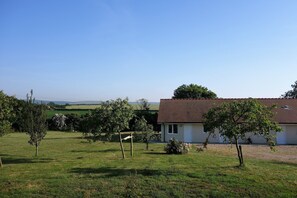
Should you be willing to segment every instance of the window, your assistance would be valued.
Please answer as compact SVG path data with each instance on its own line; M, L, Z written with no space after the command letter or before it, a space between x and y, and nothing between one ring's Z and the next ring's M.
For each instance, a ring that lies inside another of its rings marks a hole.
M171 133L177 134L178 132L178 125L176 124L169 124L168 127L168 133L173 134Z

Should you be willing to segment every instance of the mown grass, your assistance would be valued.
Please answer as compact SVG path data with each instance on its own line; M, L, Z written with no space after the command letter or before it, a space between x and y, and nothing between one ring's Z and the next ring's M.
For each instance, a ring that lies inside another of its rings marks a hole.
M164 144L155 144L151 145L150 151L144 151L145 145L140 143L135 143L134 159L129 157L129 145L125 144L127 159L122 161L118 143L101 142L89 143L85 140L80 138L82 134L76 133L49 132L41 144L39 158L34 157L34 148L27 143L28 137L24 134L18 133L10 134L0 138L0 153L5 167L0 170L0 197L297 197L297 164L261 160L250 158L246 160L247 167L238 169L236 156L225 156L209 151L199 153L194 150L185 155L166 155L163 151Z

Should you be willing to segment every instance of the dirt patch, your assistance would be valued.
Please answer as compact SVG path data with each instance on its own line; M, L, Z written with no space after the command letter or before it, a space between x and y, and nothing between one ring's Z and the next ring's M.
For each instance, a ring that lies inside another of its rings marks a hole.
M277 146L275 147L275 151L273 151L266 145L242 145L243 153L244 157L248 158L252 158L268 160L273 160L282 162L286 162L293 163L297 164L297 146L295 145L285 145ZM208 146L208 150L212 152L214 152L218 154L229 155L236 155L236 149L235 145L219 144L209 144Z

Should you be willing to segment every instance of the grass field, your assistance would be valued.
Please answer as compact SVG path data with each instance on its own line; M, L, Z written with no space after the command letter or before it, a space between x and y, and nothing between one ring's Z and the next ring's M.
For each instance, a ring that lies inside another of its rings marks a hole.
M64 110L47 110L46 113L47 114L47 118L52 118L55 114L59 113L57 114L72 114L83 115L91 111L86 109L77 110L65 109L66 110L62 109Z
M41 144L39 157L34 159L34 148L27 143L28 137L24 134L18 133L10 134L0 138L0 152L4 165L0 172L0 197L297 197L297 163L269 158L260 159L248 154L246 161L247 165L244 169L236 167L238 163L234 154L235 150L225 145L210 145L207 151L197 153L194 148L187 155L166 155L163 151L164 144L153 144L150 151L144 151L145 144L135 143L135 156L122 161L118 143L105 143L101 142L89 143L81 138L81 134L77 133L49 132ZM280 147L276 149L286 154L287 148L291 150L288 154L296 157L296 147ZM244 154L249 152L258 147L244 147ZM129 145L125 144L127 157L129 153ZM257 149L260 155L268 151Z
M66 106L65 109L47 110L47 118L52 118L54 115L58 113L63 114L71 114L71 113L79 115L83 115L100 106L101 105L68 105L70 106ZM159 108L159 104L151 104L150 109L153 110L158 110ZM138 105L136 104L132 104L133 108L136 110L138 109Z

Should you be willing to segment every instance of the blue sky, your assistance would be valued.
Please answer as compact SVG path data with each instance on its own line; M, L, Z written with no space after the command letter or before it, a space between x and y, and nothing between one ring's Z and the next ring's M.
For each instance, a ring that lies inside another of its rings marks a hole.
M19 98L24 98L30 89L34 90L36 98L44 100L66 100L71 101L94 100L106 100L127 97L132 101L142 98L157 102L161 98L171 98L174 90L180 85L193 83L204 86L215 92L220 97L278 97L286 91L291 89L290 85L294 83L297 79L297 1L267 0L240 1L236 0L188 0L184 1L168 0L137 0L133 1L115 0L43 0L0 0L0 89L9 95L14 95Z

